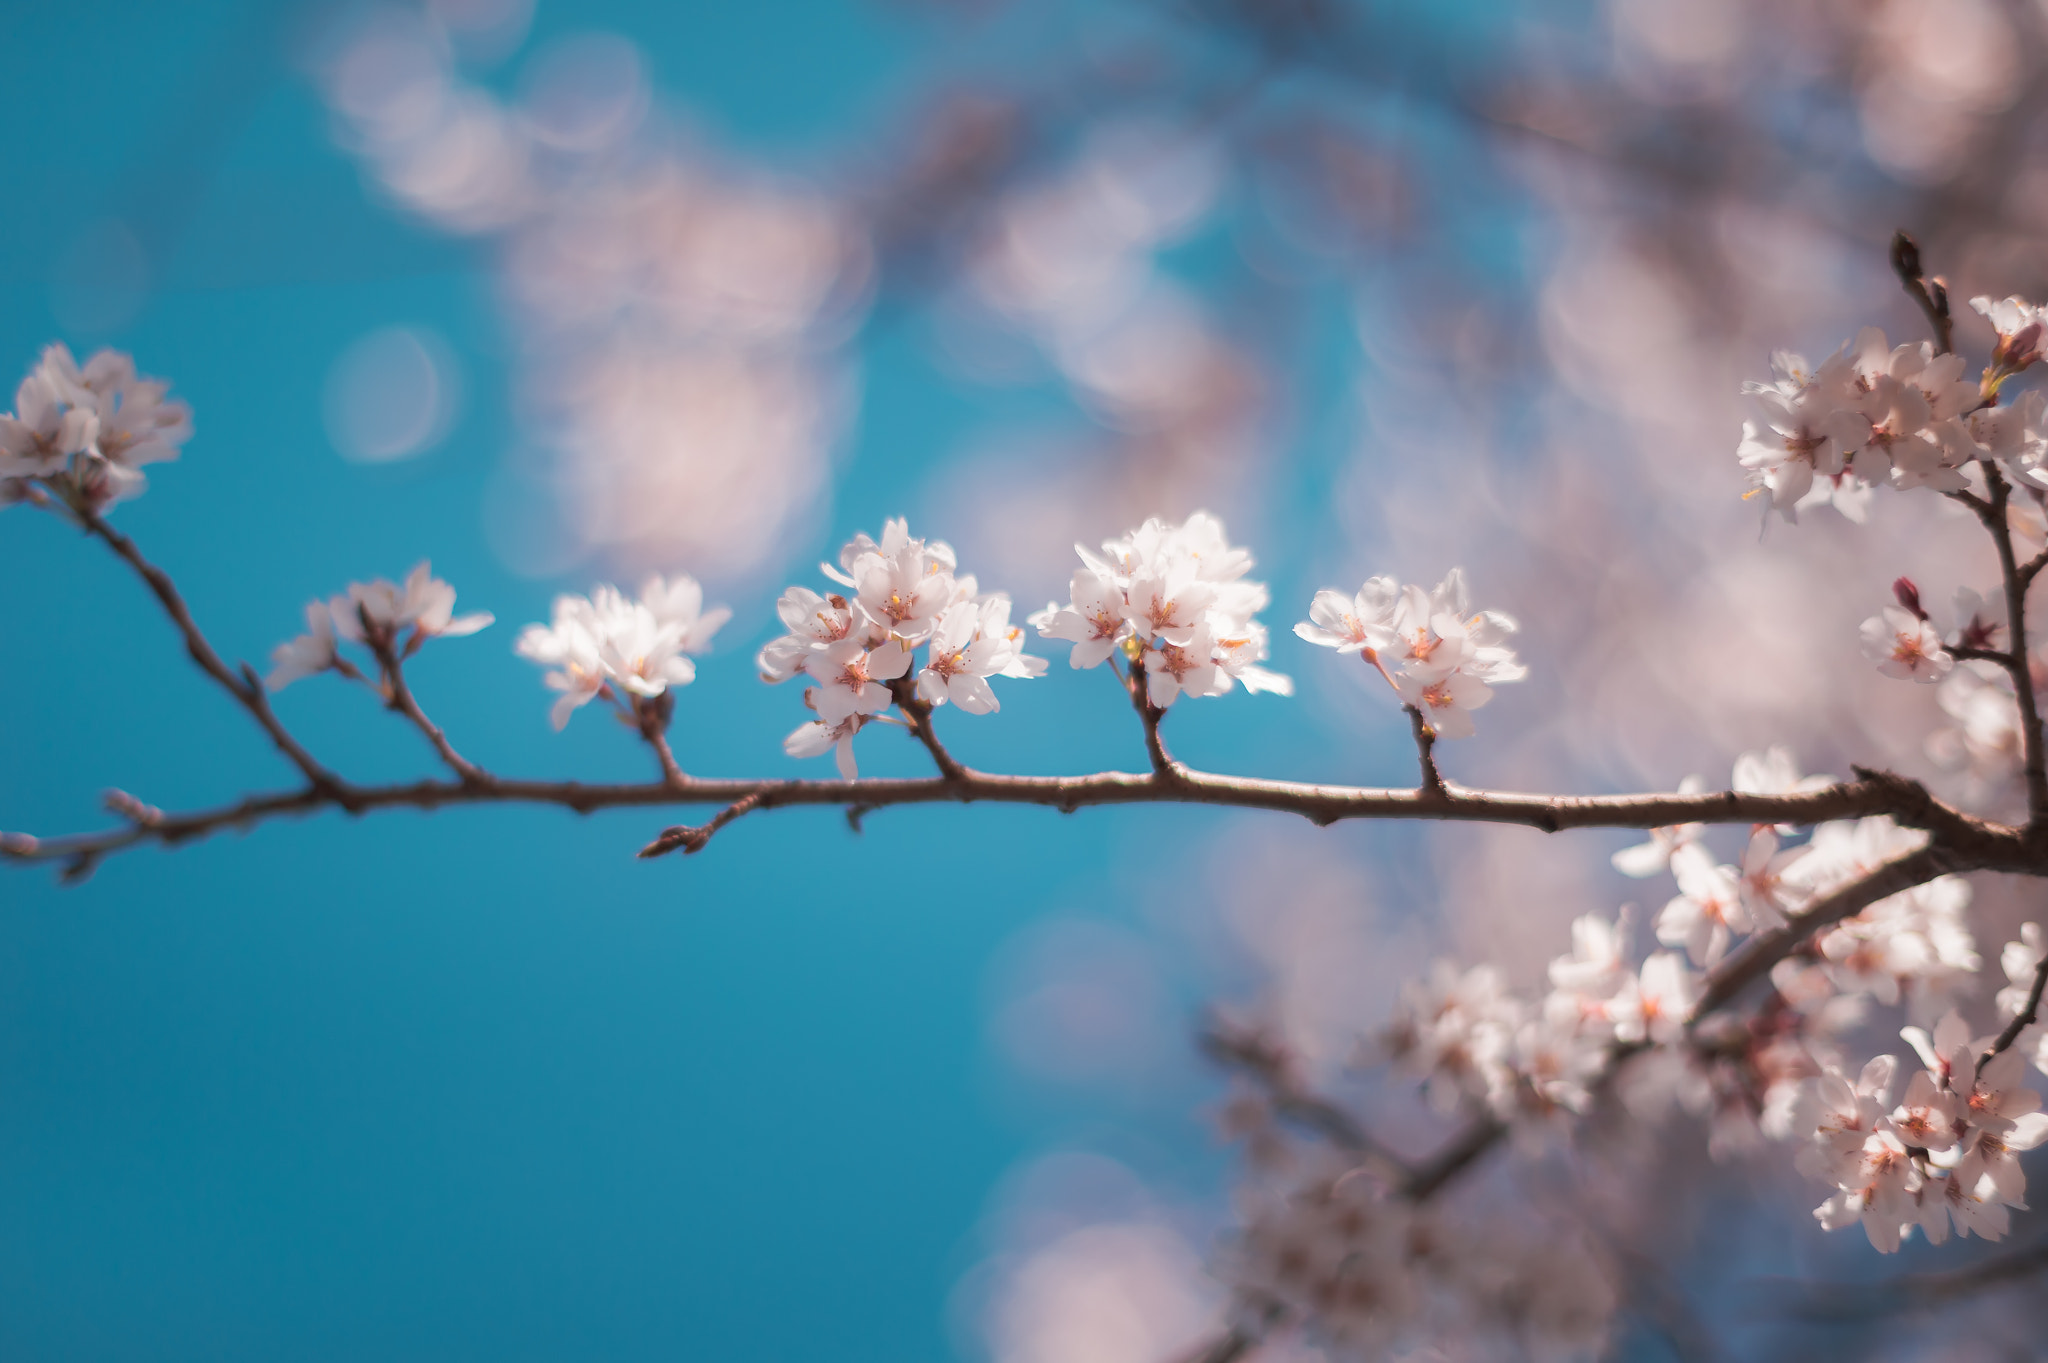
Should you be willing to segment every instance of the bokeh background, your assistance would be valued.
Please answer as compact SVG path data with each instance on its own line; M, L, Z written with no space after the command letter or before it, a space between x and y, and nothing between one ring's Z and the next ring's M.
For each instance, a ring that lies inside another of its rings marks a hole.
M1934 761L1935 696L1870 676L1853 633L1903 571L1938 601L1990 568L1960 517L1881 495L1865 528L1823 511L1763 530L1734 464L1740 385L1781 345L1822 355L1866 321L1918 335L1882 251L1907 226L1960 298L2048 284L2048 12L2024 0L1622 0L1450 6L1313 0L766 0L753 4L446 0L391 4L113 3L2 8L0 360L25 370L48 339L123 347L195 406L199 436L117 520L177 578L223 653L257 660L297 629L303 601L426 558L498 626L423 653L413 684L468 755L507 773L646 776L646 752L594 711L552 735L537 674L509 646L558 590L688 570L737 613L676 709L675 746L693 772L796 773L778 747L801 707L751 673L776 593L854 532L901 513L1028 609L1063 589L1073 543L1206 506L1259 556L1290 700L1238 695L1176 707L1168 733L1180 757L1219 770L1374 784L1413 779L1405 725L1385 697L1286 633L1317 587L1466 567L1480 602L1518 616L1534 674L1444 758L1453 779L1531 789L1663 788L1780 741L1811 771L1890 763L1975 798L1986 775ZM967 808L748 819L689 862L630 858L661 818L504 809L317 819L114 860L79 888L10 872L0 893L0 1353L12 1358L597 1358L1167 1360L1212 1332L1225 1298L1204 1268L1229 1217L1233 1164L1192 1034L1212 1000L1282 1027L1317 1076L1384 1099L1380 1126L1417 1149L1436 1129L1406 1094L1346 1069L1400 981L1442 951L1536 981L1571 917L1642 893L1605 864L1627 835L1310 827L1199 810L1016 811ZM20 508L0 519L0 827L46 834L97 825L103 787L186 807L289 778L255 732L188 665L136 581L57 521ZM1683 1122L1636 1189L1593 1208L1630 1276L1613 1348L1621 1357L1806 1356L1815 1329L1758 1304L1755 1278L1869 1276L1865 1246L1821 1237L1785 1161L1713 1171ZM1056 651L1046 680L1006 687L999 717L949 716L948 741L975 766L1053 772L1143 761L1127 706ZM327 678L279 703L314 751L366 781L427 770L418 737ZM1953 1327L1829 1322L1855 1349L1921 1357L1955 1342ZM1984 884L1977 935L1992 951L2034 902ZM2031 1323L2023 1296L1973 1306L1971 1347ZM920 771L913 744L863 739L864 772Z

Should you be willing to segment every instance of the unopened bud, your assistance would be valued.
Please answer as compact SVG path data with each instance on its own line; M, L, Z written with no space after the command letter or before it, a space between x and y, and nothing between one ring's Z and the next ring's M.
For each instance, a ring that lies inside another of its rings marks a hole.
M1928 617L1921 604L1919 592L1916 584L1909 577L1901 576L1893 584L1894 595L1900 606L1922 621L1926 621Z

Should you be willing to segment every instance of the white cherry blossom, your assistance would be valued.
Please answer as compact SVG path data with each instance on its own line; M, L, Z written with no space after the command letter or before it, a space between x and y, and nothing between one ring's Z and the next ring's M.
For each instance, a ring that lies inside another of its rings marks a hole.
M1890 606L1861 625L1862 646L1866 657L1879 664L1879 671L1889 677L1927 683L1938 682L1953 667L1953 659L1946 649L1939 634L1929 622L1897 606Z

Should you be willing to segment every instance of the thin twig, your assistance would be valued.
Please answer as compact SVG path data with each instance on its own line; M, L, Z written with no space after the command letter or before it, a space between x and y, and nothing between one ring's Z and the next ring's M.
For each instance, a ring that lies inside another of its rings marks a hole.
M665 830L636 854L639 858L650 859L681 849L687 856L701 851L715 833L728 824L757 808L761 803L759 795L749 795L724 808L701 826L673 826Z
M426 715L411 691L403 673L402 662L390 637L375 627L364 612L364 639L381 667L387 707L405 717L424 735L441 760L465 786L488 786L494 784L497 778L459 754L441 728Z

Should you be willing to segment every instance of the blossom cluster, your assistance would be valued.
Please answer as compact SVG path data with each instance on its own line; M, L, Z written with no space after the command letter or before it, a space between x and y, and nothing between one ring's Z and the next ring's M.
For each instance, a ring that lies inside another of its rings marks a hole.
M671 688L689 684L696 675L691 655L707 651L717 630L731 617L729 608L704 609L701 585L688 574L667 578L657 575L646 579L636 600L609 584L599 584L588 597L566 593L555 598L549 624L529 624L514 642L517 654L550 670L543 676L547 688L561 693L550 712L551 724L560 731L577 708L601 696L628 707L663 697Z
M810 680L803 699L819 718L800 726L784 740L785 751L802 758L835 751L839 771L850 780L858 774L851 742L857 731L899 700L889 684L911 673L914 649L924 645L927 659L914 678L915 697L926 706L954 705L972 714L987 714L1000 708L990 677L1032 678L1044 673L1046 660L1022 652L1022 629L1010 623L1010 598L1002 592L981 593L975 576L961 573L951 546L910 536L905 519L888 520L879 543L862 532L842 547L837 566L820 564L822 573L844 591L820 593L792 585L776 604L787 633L766 645L756 659L763 679L776 684L801 674Z
M1950 1011L1930 1033L1911 1025L1901 1032L1923 1062L1894 1105L1891 1095L1897 1072L1896 1056L1882 1055L1867 1063L1853 1082L1834 1068L1809 1081L1801 1092L1795 1125L1806 1137L1798 1158L1799 1169L1836 1189L1814 1215L1830 1231L1861 1222L1874 1248L1891 1253L1915 1227L1937 1245L1951 1232L1997 1240L2007 1233L2010 1207L2024 1207L2025 1177L2017 1156L2048 1138L2048 1121L2038 1093L2022 1086L2025 1059L2017 1048L1993 1052L1994 1038L1974 1038L1959 1014Z
M103 348L81 366L63 343L52 343L16 390L14 412L0 415L0 507L27 498L38 483L51 489L65 502L96 512L140 494L146 487L145 465L175 459L193 431L188 404L168 399L168 383L139 376L129 355Z
M380 662L386 656L402 660L416 652L429 638L469 636L494 622L490 612L454 616L455 589L433 575L428 561L421 561L400 585L382 578L366 583L352 583L341 593L306 605L307 632L278 646L272 653L272 668L266 678L267 689L277 691L297 680L331 669L359 679L361 671L338 650L345 641L367 647Z
M1571 925L1572 950L1549 963L1547 992L1535 1000L1517 997L1498 968L1443 962L1403 989L1378 1051L1417 1080L1438 1112L1483 1109L1536 1143L1562 1131L1569 1117L1587 1111L1599 1086L1611 1078L1623 1103L1641 1119L1654 1120L1674 1103L1709 1120L1710 1147L1724 1155L1794 1134L1800 1086L1842 1061L1835 1038L1861 1021L1869 1005L1904 1005L1910 1018L1930 1021L1952 1007L1982 964L1965 919L1970 887L1957 877L1943 877L1892 895L1828 927L1771 971L1773 993L1763 1009L1742 1028L1692 1018L1705 977L1743 934L1769 930L1795 919L1818 899L1924 844L1925 835L1874 816L1820 824L1803 842L1789 826L1753 826L1738 860L1722 863L1705 846L1699 824L1655 829L1649 841L1615 854L1616 868L1638 878L1669 872L1677 888L1653 922L1659 949L1631 965L1631 913L1583 915ZM1739 758L1730 784L1738 791L1769 795L1816 788L1832 778L1800 776L1789 752L1776 748Z
M1295 634L1308 642L1361 656L1387 679L1407 706L1424 716L1437 737L1469 737L1475 730L1471 713L1491 700L1493 685L1523 680L1528 672L1505 642L1518 629L1511 617L1496 611L1472 612L1463 572L1455 567L1433 591L1385 576L1368 579L1352 597L1328 588L1318 592L1311 603L1310 620L1295 625Z
M1868 328L1816 367L1789 351L1773 355L1773 380L1745 383L1743 391L1755 400L1759 418L1745 422L1738 453L1755 495L1766 495L1765 505L1792 522L1800 509L1830 503L1851 520L1863 521L1872 491L1879 485L1953 492L1970 486L1965 467L1977 460L2002 464L2018 479L2048 487L2048 402L2036 391L2001 406L2000 391L2006 380L2040 359L2042 311L2018 298L1997 301L1982 296L1971 301L2000 333L1992 364L1976 382L1965 378L1962 356L1936 353L1931 341L1889 346L1881 329Z
M1075 546L1084 566L1073 574L1068 604L1051 603L1027 618L1041 636L1071 643L1070 666L1091 669L1120 652L1144 673L1146 699L1162 711L1184 695L1196 698L1223 695L1240 683L1249 692L1292 693L1292 679L1258 665L1268 657L1268 634L1255 616L1269 604L1265 585L1245 579L1254 562L1248 550L1230 545L1220 520L1199 511L1177 526L1152 518L1124 537L1104 542L1101 556Z

